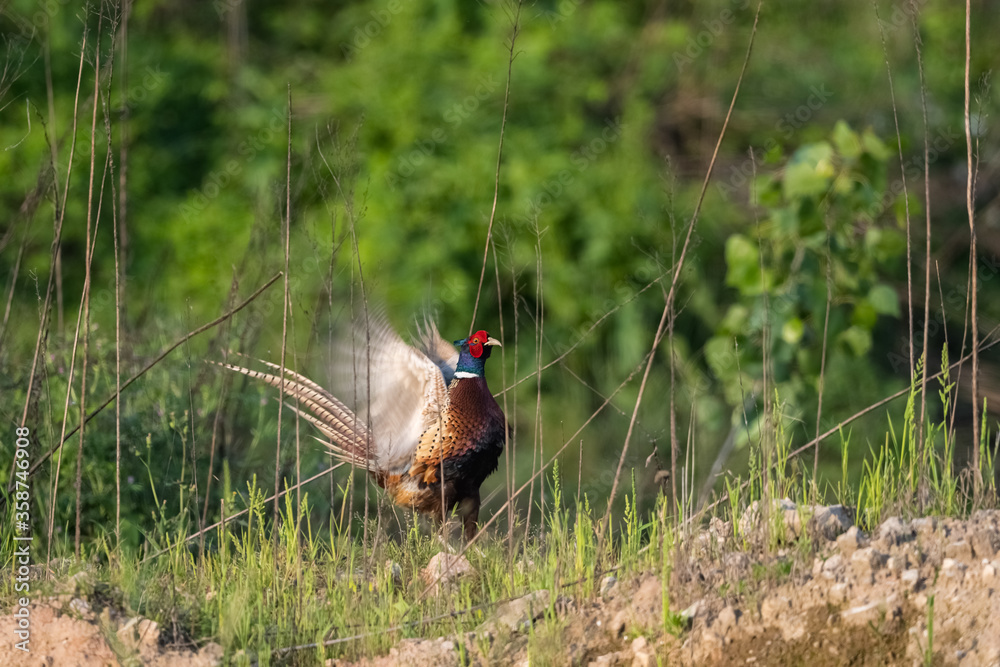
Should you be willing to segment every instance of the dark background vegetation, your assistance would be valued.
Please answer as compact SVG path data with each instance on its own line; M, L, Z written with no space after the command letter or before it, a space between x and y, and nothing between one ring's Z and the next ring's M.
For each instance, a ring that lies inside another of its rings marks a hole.
M87 403L91 408L113 392L115 333L113 228L117 223L123 273L122 374L129 377L178 336L217 316L283 268L287 91L292 97L289 365L323 382L336 336L361 301L360 266L369 303L383 305L400 331L430 312L449 340L469 332L492 202L513 8L503 3L438 0L137 3L113 36L108 27L119 9L50 1L0 3L5 65L0 93L0 262L6 310L0 344L3 481L14 425L20 423L50 262L50 244L68 169L82 37L87 36L58 282L38 395L30 403L36 458L58 441L72 344L83 286L91 145L96 159ZM929 368L937 371L945 348L954 361L964 350L969 230L965 210L963 6L944 0L880 2L886 53L872 3L775 3L764 6L752 56L692 240L678 293L673 345L679 460L700 487L724 442L734 445L724 467L743 475L765 399L779 405L784 435L794 448L815 436L827 285L832 291L821 432L909 383L906 219L886 59L891 67L913 231L914 304L918 333L923 322L923 120L914 28L918 31L924 63L933 237ZM515 48L496 221L476 327L503 333L505 355L490 361L489 380L494 392L568 352L560 361L506 396L517 429L513 478L519 482L562 444L643 359L656 330L673 267L743 62L756 6L744 2L566 1L525 4ZM203 364L231 349L276 362L281 354L281 282L226 325L191 340L125 393L122 409L123 538L138 544L156 502L215 517L222 481L205 486L210 457L216 479L226 463L234 490L256 475L265 489L273 485L276 393ZM1000 230L995 89L990 86L1000 14L993 2L974 2L972 31L972 124L979 165L975 204L980 254L980 331L988 333L1000 318ZM606 499L638 390L634 379L564 453L560 465L568 494L579 486L596 503ZM627 461L643 499L651 499L670 465L670 345L659 346ZM115 414L110 408L87 426L83 474L85 536L113 529ZM903 413L900 400L847 426L854 470ZM55 525L72 531L76 437L64 449ZM982 359L982 391L994 435L1000 399L997 354ZM960 459L972 445L969 372L957 385ZM842 439L834 436L821 448L822 473L839 480ZM319 471L327 459L302 428L303 476ZM39 509L51 505L55 458L36 476ZM505 466L490 480L486 516L504 500ZM102 56L96 133L90 136L97 39ZM324 481L312 489L320 515L342 492ZM294 428L285 428L283 474L294 478ZM67 422L78 424L80 359ZM108 144L104 118L110 126L112 163L97 207ZM932 383L931 418L942 416Z

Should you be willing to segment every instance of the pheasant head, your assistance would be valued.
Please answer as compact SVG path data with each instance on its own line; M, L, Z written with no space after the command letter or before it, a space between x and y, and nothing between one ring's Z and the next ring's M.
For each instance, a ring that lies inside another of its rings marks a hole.
M460 347L459 357L455 371L455 377L461 378L476 377L482 377L484 373L485 361L489 358L492 346L501 346L500 342L491 336L483 329L474 333L466 339L457 340L454 344Z

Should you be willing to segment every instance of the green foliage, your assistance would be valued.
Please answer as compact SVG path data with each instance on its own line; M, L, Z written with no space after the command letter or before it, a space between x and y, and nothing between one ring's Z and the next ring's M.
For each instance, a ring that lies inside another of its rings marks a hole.
M729 402L741 406L740 370L744 385L761 376L764 365L773 370L769 378L786 407L794 415L807 414L819 382L824 335L828 341L828 382L841 383L848 380L835 370L843 359L862 359L868 356L879 317L899 317L900 309L895 291L886 281L897 273L905 256L905 240L897 221L882 214L891 207L893 195L886 190L888 150L870 129L858 134L841 120L828 140L807 144L796 150L784 165L771 167L754 185L763 212L753 235L733 234L725 241L726 284L736 290L738 298L729 306L714 337L706 345L706 357L713 371L727 389ZM829 327L825 330L828 286L830 291ZM735 340L739 352L732 351Z

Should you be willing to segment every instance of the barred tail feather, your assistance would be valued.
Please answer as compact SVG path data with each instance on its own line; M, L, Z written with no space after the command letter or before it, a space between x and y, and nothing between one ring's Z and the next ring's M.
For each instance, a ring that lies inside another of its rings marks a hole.
M374 444L366 427L347 406L311 380L286 368L284 377L230 364L211 361L210 362L282 390L287 397L297 400L299 407L288 405L292 410L314 425L330 441L325 443L335 458L371 470L375 470ZM261 361L268 366L280 371L279 365Z

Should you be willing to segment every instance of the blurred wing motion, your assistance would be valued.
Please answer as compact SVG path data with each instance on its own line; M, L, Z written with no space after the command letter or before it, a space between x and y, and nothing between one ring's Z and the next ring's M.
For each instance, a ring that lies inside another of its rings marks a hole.
M216 364L280 389L292 402L289 407L321 431L334 458L365 468L397 503L440 518L447 511L457 507L465 520L466 537L475 535L479 506L479 488L487 476L495 470L507 434L505 417L487 387L483 371L491 346L500 344L483 330L460 342L461 354L441 337L435 325L426 320L418 335L420 350L405 343L389 325L384 314L376 314L354 327L350 340L340 344L333 374L339 398L300 374L268 362L260 362L272 370L263 372L232 364Z

